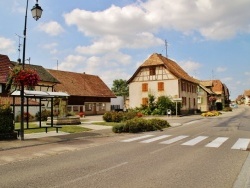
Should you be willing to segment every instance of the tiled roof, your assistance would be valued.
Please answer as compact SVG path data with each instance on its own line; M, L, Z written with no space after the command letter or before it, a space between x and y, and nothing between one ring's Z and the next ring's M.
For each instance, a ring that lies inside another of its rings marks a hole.
M8 56L0 54L0 83L6 83L8 74L9 73L9 69L18 64L17 62L10 61L8 57ZM37 65L25 64L25 67L29 67L36 70L38 73L41 80L41 81L48 82L58 83L58 79L57 81L51 74L48 73L46 69L41 66Z
M250 90L245 90L244 92L244 96L250 96Z
M215 94L212 90L206 87L200 83L199 85L202 89L208 93L208 94L213 95Z
M59 81L48 72L44 67L37 65L26 64L26 65L24 66L29 67L36 70L39 75L39 76L41 80L41 81L48 82L59 83Z
M0 54L0 83L6 83L7 78L9 71L10 67L12 67L13 66L11 62L8 57L9 56L3 55Z
M197 83L197 80L187 74L177 63L170 59L165 57L160 54L154 53L139 67L135 73L128 81L128 83L132 81L132 80L137 74L140 70L140 69L144 67L157 66L161 65L166 67L170 72L178 78L182 79L195 83Z
M221 94L223 91L223 85L221 81L219 80L212 80L213 86L212 88L213 92L218 93L216 94Z
M200 81L200 83L206 87L212 87L213 85L212 80L208 80L206 81Z
M11 103L9 104L13 105L13 97L4 97L0 96L0 105L2 104ZM29 99L28 102L29 106L39 106L39 102L35 101L36 100ZM15 105L21 105L21 98L19 97L15 97ZM27 105L27 101L26 103L27 100L24 100L24 105Z
M55 91L58 91L65 92L72 96L80 96L99 97L109 97L113 98L117 97L114 94L107 86L98 76L86 74L84 73L78 73L63 71L48 69L47 70L48 72L57 79L60 83L60 84L55 85Z

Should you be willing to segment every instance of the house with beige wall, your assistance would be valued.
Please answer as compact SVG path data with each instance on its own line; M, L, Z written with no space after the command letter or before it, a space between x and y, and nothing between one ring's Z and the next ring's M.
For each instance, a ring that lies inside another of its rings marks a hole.
M160 54L154 53L139 67L128 81L129 87L129 107L132 108L139 107L142 105L148 105L148 96L151 95L155 96L157 98L161 96L167 96L172 99L182 98L182 103L181 112L186 114L187 113L193 113L198 108L197 103L197 90L198 82L192 77L187 74L177 63L170 59L165 57Z
M244 104L250 106L250 90L245 90L243 94L244 102Z

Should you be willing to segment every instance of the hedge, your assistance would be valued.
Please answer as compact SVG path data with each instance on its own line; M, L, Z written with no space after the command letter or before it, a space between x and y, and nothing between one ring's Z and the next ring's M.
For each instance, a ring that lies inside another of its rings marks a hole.
M112 131L116 133L120 133L125 132L134 133L152 131L161 130L170 126L168 122L165 120L155 118L153 119L134 118L129 120L128 120L123 123L113 126Z

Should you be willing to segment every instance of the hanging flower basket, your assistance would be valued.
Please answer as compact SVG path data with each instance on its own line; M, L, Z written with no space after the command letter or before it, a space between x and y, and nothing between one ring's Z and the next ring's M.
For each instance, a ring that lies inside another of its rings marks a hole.
M10 85L11 90L14 89L19 88L22 84L28 89L34 89L34 88L38 83L40 80L40 78L36 70L29 68L21 69L23 68L19 65L17 66L16 66L12 69L10 69L9 74L7 81L6 87L9 87Z
M214 96L210 96L209 99L210 102L214 102L218 99Z

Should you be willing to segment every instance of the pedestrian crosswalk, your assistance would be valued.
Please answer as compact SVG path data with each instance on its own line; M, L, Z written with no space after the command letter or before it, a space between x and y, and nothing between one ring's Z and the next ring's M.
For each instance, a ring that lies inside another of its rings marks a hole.
M188 135L181 135L177 136L169 135L160 135L158 136L150 134L146 134L146 135L139 136L123 140L120 141L123 142L136 142L143 143L145 144L154 142L158 144L170 144L177 143L181 141L180 145L185 146L194 146L200 143L204 143L204 147L211 148L218 148L224 144L225 142L229 140L229 137L221 137L213 138L209 139L209 136L200 136L192 137ZM247 150L250 142L250 138L238 138L234 144L232 145L231 149L238 150Z

